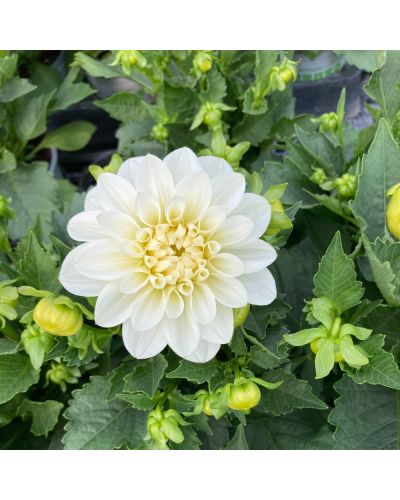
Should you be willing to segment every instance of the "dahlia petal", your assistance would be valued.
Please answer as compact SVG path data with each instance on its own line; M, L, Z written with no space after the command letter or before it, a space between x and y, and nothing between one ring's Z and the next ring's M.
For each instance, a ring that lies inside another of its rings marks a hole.
M147 154L136 168L135 185L137 191L142 192L146 192L152 195L154 199L159 200L162 206L165 207L173 195L174 189L174 184L172 176L169 170L160 159L153 155Z
M138 226L132 217L123 212L111 211L103 211L97 214L97 221L104 237L109 237L124 240L133 240L135 236Z
M211 343L201 339L196 350L191 354L185 357L188 360L197 363L204 363L214 358L221 346L218 344Z
M197 348L199 344L200 338L199 326L191 314L190 315L186 306L183 312L177 319L169 319L166 330L165 330L168 343L174 352L183 358L187 359Z
M270 265L277 258L277 254L274 248L268 243L262 240L254 239L248 239L248 240L237 243L229 247L225 247L226 251L234 255L240 259L244 266L243 273L252 273L260 270Z
M75 261L75 266L79 273L90 278L105 280L112 280L124 277L128 271L136 266L136 260L121 249L121 245L115 240L110 239L108 240L98 240L82 244L80 247L80 252Z
M158 203L150 194L143 192L139 192L136 197L135 204L135 209L137 215L143 223L149 226L153 226L157 225L160 221L161 216L161 212L160 207Z
M241 275L244 270L244 266L240 258L230 253L219 253L212 258L207 262L212 272L221 274L225 276L235 277Z
M195 172L198 172L202 170L199 160L192 150L186 147L184 147L174 151L170 153L163 159L163 163L167 166L173 178L175 185L183 178Z
M265 231L269 225L271 214L271 207L267 200L261 196L253 193L245 193L239 205L232 211L231 215L243 215L251 219L255 226L249 235L250 238L259 238Z
M148 330L156 326L160 321L164 315L166 306L166 299L164 290L154 289L149 284L147 288L141 289L138 293L139 298L135 301L133 311L131 317L131 322L134 328L139 331L143 331Z
M268 269L263 269L255 273L244 274L238 278L245 288L248 296L248 303L256 305L267 305L273 302L277 295L276 286L275 281L271 273Z
M162 321L155 327L149 330L140 332L134 329L129 319L123 323L122 330L122 336L124 344L129 353L136 358L140 359L144 359L152 357L158 354L166 347L167 343L164 332L165 328L164 322Z
M177 183L175 190L175 194L184 198L185 202L185 209L184 216L186 221L189 222L196 220L203 214L210 204L211 196L211 184L208 175L204 172L198 172L185 177Z
M105 210L120 211L132 216L135 212L135 203L136 191L130 183L121 177L110 173L104 173L100 175L97 183L98 195L99 200L104 211Z
M95 321L97 325L104 327L111 327L119 325L128 319L132 313L134 303L132 295L123 294L120 290L120 286L119 282L110 282L102 290L97 299L95 309Z
M69 292L75 295L87 297L91 297L99 295L106 283L103 281L96 279L89 278L78 272L75 266L75 258L80 252L80 247L77 247L67 254L62 264L59 276L59 280L64 288Z
M213 322L208 325L200 325L200 331L201 339L216 344L224 344L229 343L233 335L234 329L233 309L219 304L217 304L216 315Z
M197 158L203 170L207 172L210 178L217 177L215 176L221 175L232 174L233 172L232 168L228 162L224 159L213 156L204 156Z
M134 157L127 160L122 163L118 171L118 176L123 178L135 187L136 185L136 176L137 168L140 164L144 158L144 156L137 156L139 157Z
M243 284L236 278L227 277L220 275L213 274L208 277L207 283L218 302L228 307L235 308L244 307L248 302L246 290Z
M251 232L254 226L253 222L247 217L240 215L236 215L227 218L223 224L213 233L212 238L222 245L233 245L246 239Z
M214 320L216 312L216 303L215 298L210 289L206 284L202 283L197 283L194 287L193 292L189 298L191 312L198 323L205 324L210 324Z
M167 297L166 308L166 313L169 319L173 319L177 318L182 314L184 307L184 302L182 298L178 292L173 288Z
M224 207L220 206L211 206L203 213L200 219L199 224L201 230L207 232L211 232L216 230L223 224L226 219L227 211Z
M98 189L96 185L95 187L94 187L87 191L85 199L84 206L85 211L94 210L102 210L102 206L99 199L98 194Z
M232 173L228 174L224 174L216 176L212 178L212 205L221 205L225 207L229 213L239 205L243 197L245 190L245 179L243 175L238 173Z
M123 278L120 283L120 291L125 294L131 294L135 293L146 285L149 279L149 274L140 270L140 271L133 270Z
M78 213L70 219L67 225L67 230L70 237L77 241L89 241L104 238L104 232L97 222L97 217L102 211L95 210L91 210Z

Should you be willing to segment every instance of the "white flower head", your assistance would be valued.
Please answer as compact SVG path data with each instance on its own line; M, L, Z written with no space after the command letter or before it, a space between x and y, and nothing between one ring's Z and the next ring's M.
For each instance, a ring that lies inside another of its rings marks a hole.
M205 362L214 357L221 345L230 342L233 332L233 308L240 308L247 304L266 305L276 298L275 282L267 266L275 260L276 253L272 246L259 239L269 224L271 209L267 201L261 196L246 192L244 175L234 172L225 160L214 157L197 157L189 148L181 148L167 155L163 161L152 155L132 158L123 163L117 175L104 172L99 178L97 186L88 192L84 210L69 221L68 232L73 239L83 242L68 254L62 265L60 280L65 289L74 294L88 297L96 296L95 321L99 326L110 327L122 324L123 341L128 351L136 358L148 358L156 355L168 345L181 357L194 362Z

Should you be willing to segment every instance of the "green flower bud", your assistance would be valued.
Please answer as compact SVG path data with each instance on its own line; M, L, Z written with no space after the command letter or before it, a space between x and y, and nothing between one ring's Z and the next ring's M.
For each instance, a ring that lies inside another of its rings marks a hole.
M353 175L347 173L334 180L335 186L340 196L344 198L354 198L356 190L356 177Z
M270 223L265 233L266 235L270 236L277 235L281 230L285 229L289 229L292 227L292 223L285 213L281 200L277 199L270 203L272 211Z
M250 304L247 304L247 305L241 308L235 308L233 309L234 321L234 328L237 328L242 325L245 321L247 317L250 310Z
M325 181L327 177L323 169L318 167L313 169L314 171L310 178L311 181L318 185L321 185Z
M6 319L11 321L17 319L17 313L15 309L17 305L18 301L18 292L16 287L10 286L13 282L13 280L7 280L0 283L0 327L4 328L6 321Z
M117 52L113 61L109 66L114 66L121 65L124 73L129 76L133 67L136 66L143 70L147 65L147 61L145 57L139 51L135 50L122 50Z
M176 410L170 409L164 412L159 407L149 413L147 421L147 428L149 437L153 440L154 444L161 449L166 449L168 440L179 445L185 439L179 425L187 425L187 423Z
M397 184L388 191L387 195L391 197L386 210L386 219L388 228L393 235L398 239L400 239L400 184Z
M46 379L47 383L52 382L59 385L62 391L65 392L67 388L67 384L75 384L79 382L79 377L81 377L81 371L76 367L68 367L62 363L58 363L53 361L51 364L51 368L47 371L46 375Z
M260 401L261 397L261 392L257 384L251 381L244 382L237 385L233 384L230 389L228 404L228 407L231 409L245 412L249 411L253 407L257 406Z
M33 367L38 370L42 366L45 354L46 354L54 347L54 337L44 331L39 327L35 325L28 325L21 335L21 341L25 351L29 356Z
M102 168L101 166L95 164L89 165L88 169L93 178L97 181L99 177L102 173L112 173L117 174L121 165L123 161L121 156L118 154L113 154L111 160L109 164Z
M328 113L324 113L324 114L320 116L319 121L321 122L320 127L320 131L328 133L334 133L337 131L339 124L339 119L336 113L334 112L330 112Z
M153 126L151 133L152 138L156 140L161 142L167 140L168 138L168 131L165 126L162 123L158 123Z
M206 103L204 106L204 112L203 123L207 125L208 127L213 128L219 125L221 121L222 114L221 110L218 106L218 105L211 103Z
M195 56L193 62L193 68L203 74L208 72L211 70L213 62L213 58L212 57L208 52L204 51L199 51Z
M81 329L83 322L83 316L81 310L75 306L71 307L65 304L57 303L53 297L44 297L38 302L33 311L33 318L36 324L42 328L45 331L57 336L68 336L76 334Z

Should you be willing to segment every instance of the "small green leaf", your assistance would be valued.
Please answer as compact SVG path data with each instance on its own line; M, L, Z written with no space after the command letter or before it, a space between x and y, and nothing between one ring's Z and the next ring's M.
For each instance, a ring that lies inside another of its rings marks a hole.
M96 101L96 106L97 106L107 112L113 118L125 124L133 122L138 122L144 120L149 117L148 112L142 102L141 98L137 94L126 92L120 92L100 101Z
M354 345L351 336L347 335L343 337L338 341L339 349L347 364L357 369L364 365L368 364L368 358L357 345Z
M14 397L18 393L24 392L32 385L38 382L39 378L39 372L32 367L29 357L25 355L16 353L18 354L7 354L0 356L0 404L8 401Z
M33 91L37 87L31 84L27 79L15 77L6 82L0 90L0 102L7 103L13 101L18 98Z
M234 435L224 449L225 450L249 450L245 435L244 430L243 424L239 424L236 430Z
M181 360L178 367L174 370L166 375L167 378L182 378L195 383L201 384L208 381L215 375L218 370L218 362L214 359L205 363L195 363L185 360Z
M161 353L155 357L141 361L131 374L125 376L124 392L134 393L137 392L143 392L152 397L157 390L160 382L168 365L168 364L163 355Z
M92 123L83 121L75 121L77 122L72 122L47 133L39 144L35 149L36 152L42 149L55 148L64 151L75 151L81 149L87 145L96 129L96 128Z
M63 403L57 401L49 400L43 402L33 401L25 399L20 406L18 410L18 413L23 419L32 418L31 431L35 436L47 436L51 430L52 432L58 421L59 415L63 407Z
M311 328L307 329L291 334L285 334L284 338L286 342L293 346L302 346L306 345L319 338L324 338L327 334L327 330L323 327L318 327L316 328Z
M320 379L325 377L329 374L333 367L335 362L334 343L329 339L327 339L321 343L315 358L316 379Z
M340 233L337 232L327 250L320 263L318 271L314 277L314 294L318 297L328 297L335 305L339 314L359 304L363 294L362 284L357 280L353 262L351 258L347 257L343 250Z

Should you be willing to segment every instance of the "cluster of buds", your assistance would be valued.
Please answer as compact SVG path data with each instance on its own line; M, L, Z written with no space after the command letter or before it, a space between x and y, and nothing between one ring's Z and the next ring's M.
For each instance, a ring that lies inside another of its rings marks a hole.
M313 169L313 173L310 178L311 181L316 184L320 186L321 185L326 181L327 177L325 172L322 168L318 167L314 168Z
M250 142L241 142L233 146L229 146L226 141L221 124L213 130L211 144L211 149L204 149L199 153L202 155L213 155L224 159L231 165L233 169L238 170L243 155L247 152L250 147ZM246 171L249 176L250 174Z
M281 201L281 199L287 187L287 183L283 183L285 184L275 185L270 187L263 195L266 200L270 203L272 212L271 211L271 216L270 223L265 233L268 236L275 236L282 230L287 230L292 228L292 224L289 218L285 213L285 211Z
M110 163L104 167L102 167L96 164L91 164L88 168L90 173L97 182L99 177L103 173L110 173L117 174L120 167L123 161L121 156L118 154L113 154Z
M316 354L315 360L316 378L318 379L326 377L332 369L335 362L340 362L344 361L350 366L357 369L369 362L367 355L360 346L354 344L352 336L359 340L366 340L370 335L372 330L356 326L349 323L343 323L341 318L337 312L335 306L331 300L325 297L313 299L308 305L308 310L307 321L314 326L308 329L302 330L296 333L284 335L286 342L293 346L303 346L309 344L312 352Z
M178 444L182 443L184 439L184 436L179 426L189 425L175 409L169 409L164 412L161 408L157 407L149 413L147 421L148 439L150 439L150 448L157 449L169 449L168 445L168 441Z
M151 137L155 140L161 142L162 142L167 140L169 135L164 123L160 122L161 123L156 123L152 128L151 133Z
M67 388L67 384L74 384L78 383L81 376L80 370L76 367L69 367L60 362L53 361L51 364L51 368L47 371L46 376L46 383L52 382L60 386L61 390L65 392Z
M193 68L196 75L199 76L208 72L212 69L213 61L213 57L210 51L198 51L193 59Z
M27 325L27 326L22 333L21 338L21 342L25 352L29 355L32 366L37 370L42 366L45 355L50 352L54 345L54 337L36 325Z
M336 133L340 124L340 121L338 116L337 113L333 112L328 112L330 113L325 113L320 116L317 120L320 124L320 126L319 130L322 132L334 134Z
M110 66L116 66L121 65L124 73L128 76L130 75L133 67L136 66L141 69L147 67L147 61L144 55L140 51L136 50L122 50L116 52L114 60L110 64Z
M345 173L340 177L335 179L334 185L337 190L339 195L343 198L347 199L354 198L356 191L356 177L351 174Z
M400 182L390 188L387 193L390 198L386 211L386 220L388 228L393 235L398 239L400 239Z
M6 320L15 320L17 317L17 313L15 309L17 305L18 299L18 292L16 287L10 286L14 283L14 279L0 282L0 328L4 328L6 324Z

